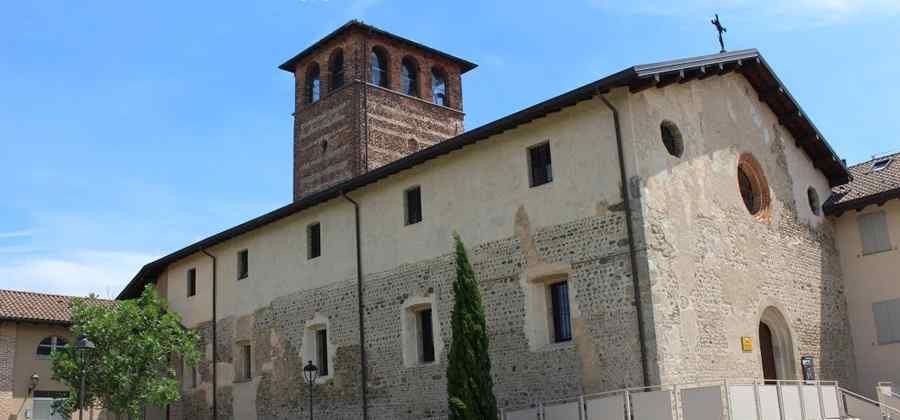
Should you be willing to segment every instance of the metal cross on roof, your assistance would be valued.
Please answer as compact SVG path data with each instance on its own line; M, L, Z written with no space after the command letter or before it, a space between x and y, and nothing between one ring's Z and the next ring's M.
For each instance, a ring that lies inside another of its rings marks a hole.
M721 48L720 53L725 53L726 51L723 38L723 33L727 32L727 28L723 27L719 19L718 14L715 14L715 19L710 21L716 28L718 32L718 38Z

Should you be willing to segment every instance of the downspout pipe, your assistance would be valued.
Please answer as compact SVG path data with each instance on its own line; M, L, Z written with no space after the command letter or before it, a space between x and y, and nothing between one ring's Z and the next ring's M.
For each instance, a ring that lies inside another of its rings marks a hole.
M360 208L358 203L347 195L342 191L340 195L354 206L356 262L358 309L360 353L361 381L361 396L363 420L368 420L367 372L367 363L365 333L365 328L363 288L363 276L361 252Z
M217 314L217 258L205 249L201 252L211 258L212 262L212 323L211 325L212 331L212 416L213 420L217 420L218 416L217 403L217 324L216 320Z
M642 367L642 374L643 386L650 386L649 366L644 325L643 307L640 290L640 283L638 273L638 262L632 215L633 213L629 197L627 171L624 156L624 149L619 114L617 109L603 94L599 94L600 99L612 113L614 124L621 184L621 190L626 218L626 227L628 239L631 274L633 285L633 294L636 310L636 316L638 327Z

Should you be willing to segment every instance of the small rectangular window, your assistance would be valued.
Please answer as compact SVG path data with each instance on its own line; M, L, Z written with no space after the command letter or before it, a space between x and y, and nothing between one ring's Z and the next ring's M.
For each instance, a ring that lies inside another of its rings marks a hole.
M313 259L321 256L322 249L321 248L321 225L318 223L314 223L307 226L308 246L308 259Z
M252 377L252 353L250 344L244 344L240 347L242 347L241 358L242 356L241 363L242 368L241 377L244 380L250 380Z
M858 216L858 224L862 245L862 251L863 255L868 255L888 251L892 249L885 212L876 212Z
M316 351L318 366L318 372L320 376L328 376L329 372L328 366L327 335L327 329L322 329L317 331L316 332Z
M567 280L549 285L552 317L553 335L554 342L563 342L572 340L572 330L570 309L568 287Z
M405 209L405 217L406 225L410 225L418 223L422 221L422 214L421 191L420 187L416 186L405 191L404 195Z
M872 307L875 323L878 345L884 345L894 343L900 343L900 299L889 300L873 303Z
M192 268L187 271L187 276L186 280L187 286L187 297L191 297L196 295L196 268Z
M531 187L539 186L553 181L551 152L549 142L528 148L530 175L530 183Z
M249 273L249 254L247 249L238 252L237 257L237 270L238 280L244 279L248 277Z
M420 362L425 363L435 362L435 355L433 329L432 318L432 310L431 308L419 311L417 315L420 333Z

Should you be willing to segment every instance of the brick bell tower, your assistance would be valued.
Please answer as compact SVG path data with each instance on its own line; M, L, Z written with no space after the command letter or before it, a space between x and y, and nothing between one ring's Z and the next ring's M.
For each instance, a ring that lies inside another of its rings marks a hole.
M354 20L347 23L278 67L295 75L294 146L294 201L462 133L463 125L461 74L475 68L475 64Z

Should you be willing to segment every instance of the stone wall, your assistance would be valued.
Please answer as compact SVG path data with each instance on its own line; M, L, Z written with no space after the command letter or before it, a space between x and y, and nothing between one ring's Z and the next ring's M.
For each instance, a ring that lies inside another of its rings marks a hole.
M814 356L820 378L852 383L854 372L845 293L832 223L808 210L805 190L813 186L823 198L830 193L828 183L787 131L739 73L691 83L644 91L623 102L630 115L625 131L629 136L631 172L635 174L637 207L641 213L649 271L649 300L653 310L655 356L659 358L656 373L662 383L762 377L758 330L763 311L773 307L786 321L793 347L782 350L794 365L778 376L784 379L800 378L799 357ZM755 217L746 210L738 187L737 170L739 159L748 153L757 160L765 176L771 201L768 209ZM660 125L666 119L679 127L685 150L682 157L669 156L660 138ZM740 340L745 336L754 339L753 352L742 352Z
M501 407L516 407L550 399L640 385L641 371L622 205L598 209L597 216L532 231L523 208L517 214L517 235L503 240L470 246L469 254L481 286L490 336L496 396ZM221 318L218 323L219 372L227 371L233 361L228 349L248 334L252 335L254 379L248 384L226 382L220 374L219 399L220 419L229 419L240 406L237 402L252 386L255 411L259 419L289 419L307 416L307 390L302 379L304 327L307 321L315 317L328 318L330 344L336 346L331 378L316 387L315 415L330 419L359 419L361 408L356 280L347 280L277 298L270 305L246 316ZM450 315L455 267L452 253L366 277L364 294L369 386L369 418L412 419L447 418L445 373L450 340ZM553 274L558 267L569 277L576 340L532 348L528 334L528 312L536 310L528 304L529 273ZM405 366L402 357L401 317L403 301L415 296L433 296L440 337L444 345L435 364ZM206 418L203 406L204 390L190 391L175 412L186 413L184 418ZM211 380L205 369L200 369L203 382ZM252 331L245 331L246 320L252 320Z

